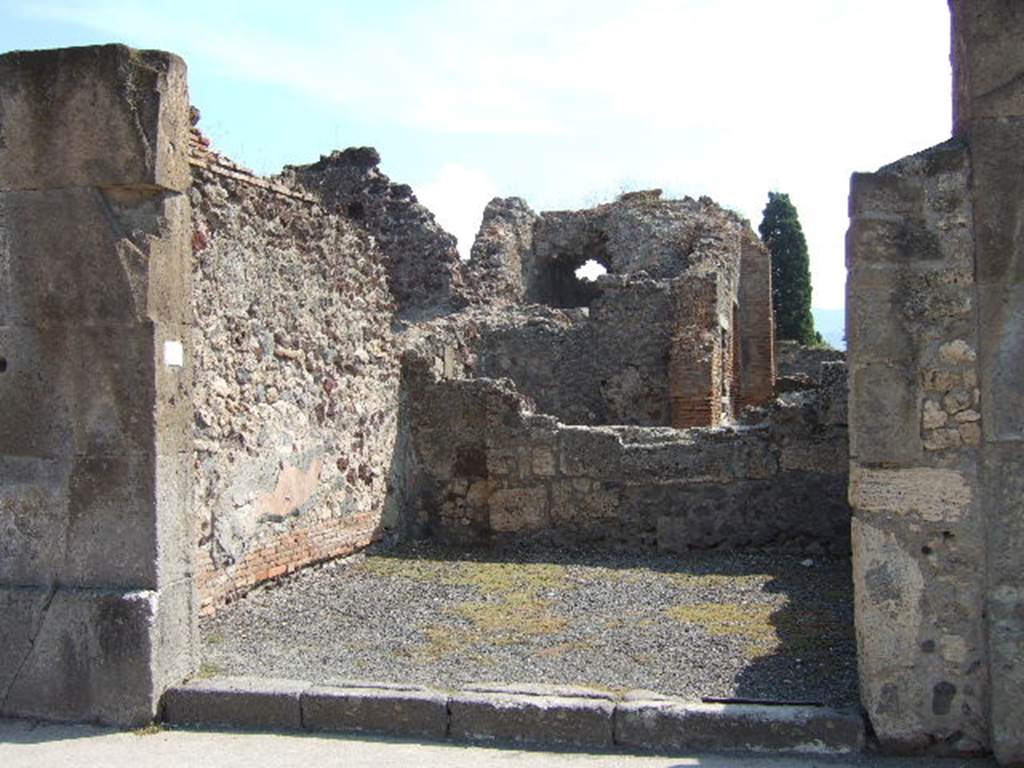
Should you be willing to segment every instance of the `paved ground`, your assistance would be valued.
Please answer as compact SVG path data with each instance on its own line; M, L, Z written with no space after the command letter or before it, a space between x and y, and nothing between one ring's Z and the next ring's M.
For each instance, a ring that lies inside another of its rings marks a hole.
M817 702L840 707L856 702L856 669L849 560L766 554L710 553L680 557L527 549L500 552L455 550L419 543L298 573L250 595L202 623L204 675L256 675L323 682L337 679L416 683L450 689L477 682L572 684L615 690L645 689L692 698L710 696Z
M174 731L160 731L144 734L121 732L87 726L37 725L22 721L0 720L0 764L6 768L79 768L83 766L111 768L138 768L142 766L183 767L250 768L254 766L299 767L394 768L413 766L455 768L541 768L680 768L684 766L760 768L810 768L814 766L841 768L992 768L992 761L883 759L867 757L837 759L727 755L691 755L684 757L639 757L616 754L570 754L362 739L285 735Z

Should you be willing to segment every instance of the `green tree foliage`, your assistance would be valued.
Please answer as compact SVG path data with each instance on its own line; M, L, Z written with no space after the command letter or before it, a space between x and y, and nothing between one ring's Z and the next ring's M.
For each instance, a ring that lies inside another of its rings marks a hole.
M769 192L769 199L759 229L760 237L771 253L772 288L777 338L794 340L809 345L820 342L820 336L815 332L811 306L811 285L808 250L796 209L786 193Z

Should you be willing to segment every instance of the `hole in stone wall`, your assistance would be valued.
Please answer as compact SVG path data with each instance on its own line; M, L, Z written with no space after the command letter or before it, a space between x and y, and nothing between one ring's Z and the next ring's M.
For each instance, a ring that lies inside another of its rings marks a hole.
M587 261L575 271L575 277L580 280L586 282L594 282L599 276L607 274L608 271L606 267L598 262L594 258Z
M360 220L364 218L365 214L365 209L362 203L358 201L353 201L347 205L347 213L350 218Z
M6 372L7 368L7 360L5 356L0 356L0 373Z

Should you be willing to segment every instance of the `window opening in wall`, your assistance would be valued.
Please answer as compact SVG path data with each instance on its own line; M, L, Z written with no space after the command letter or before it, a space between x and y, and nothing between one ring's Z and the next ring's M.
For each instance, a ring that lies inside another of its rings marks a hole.
M590 259L581 266L575 270L575 274L576 278L582 281L589 282L593 282L600 276L607 274L607 268L594 259Z

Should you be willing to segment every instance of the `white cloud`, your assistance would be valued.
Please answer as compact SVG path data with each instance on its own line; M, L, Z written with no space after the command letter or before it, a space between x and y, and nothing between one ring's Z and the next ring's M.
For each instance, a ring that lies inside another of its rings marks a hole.
M457 237L460 256L465 259L469 258L471 248L480 225L484 207L494 197L498 195L498 186L481 170L456 164L449 164L441 167L433 181L417 186L415 190L418 199L432 211L442 227Z

